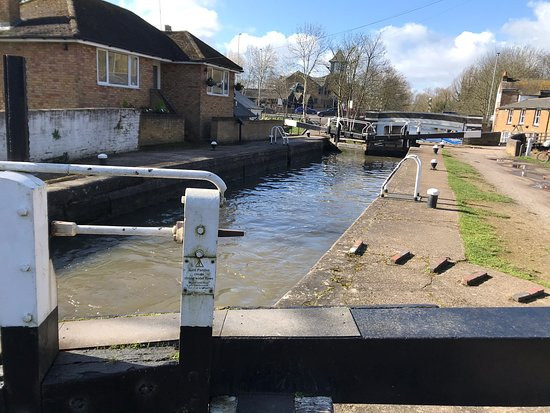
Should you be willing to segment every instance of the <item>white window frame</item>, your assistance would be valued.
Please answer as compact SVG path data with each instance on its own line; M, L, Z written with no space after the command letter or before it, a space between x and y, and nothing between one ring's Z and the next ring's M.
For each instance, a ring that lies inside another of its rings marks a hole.
M539 126L541 113L541 109L536 109L535 112L534 117L533 126Z
M512 108L511 110L509 109L508 111L507 124L512 124L513 119L513 115L514 111Z
M214 91L214 86L207 86L207 94L214 96L220 96L229 97L229 84L230 80L229 75L229 71L214 67L209 66L207 69L207 79L213 77L213 72L214 70L222 72L222 93L218 93Z
M157 90L161 90L161 65L156 63L152 65L155 67L157 67L157 78L156 80L158 88ZM153 72L154 74L154 71Z
M98 85L105 86L125 88L136 89L140 89L140 61L138 56L132 54L115 51L110 51L106 49L97 48L96 57L96 63L97 81ZM122 55L128 56L128 77L126 85L117 84L109 82L109 53L114 53ZM106 52L106 81L100 81L99 62L99 56L100 52ZM131 85L132 67L132 62L135 60L137 67L137 85Z
M518 123L519 125L523 125L525 121L525 111L526 113L525 109L522 109L520 112L519 122Z

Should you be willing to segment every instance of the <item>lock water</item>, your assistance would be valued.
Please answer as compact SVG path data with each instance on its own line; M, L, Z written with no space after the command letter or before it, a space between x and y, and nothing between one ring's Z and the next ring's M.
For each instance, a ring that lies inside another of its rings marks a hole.
M246 236L238 238L223 238L219 239L216 306L270 306L295 285L353 222L377 195L384 179L396 165L396 159L367 157L359 150L347 150L340 154L328 154L318 161L271 175L258 178L239 187L230 184L226 195L227 201L221 210L220 227L245 230ZM67 239L54 239L50 248L58 279L58 292L60 316L65 319L125 314L179 312L181 267L181 245L164 238L81 236ZM140 226L172 226L178 220L183 220L183 207L177 200L138 211L130 215L118 217L110 224Z

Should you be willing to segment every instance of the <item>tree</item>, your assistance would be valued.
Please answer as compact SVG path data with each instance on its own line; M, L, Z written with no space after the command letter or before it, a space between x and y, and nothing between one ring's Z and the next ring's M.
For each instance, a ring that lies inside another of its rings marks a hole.
M347 37L339 44L334 57L332 70L327 80L330 88L340 102L346 104L353 100L354 115L366 110L396 110L404 108L410 104L410 88L404 77L391 66L386 57L386 51L380 35L375 37L364 34L356 34ZM339 105L339 115L341 106Z
M329 48L329 44L323 28L312 24L305 24L297 28L297 33L289 45L289 52L292 57L297 63L302 75L304 88L303 95L303 119L307 118L305 109L307 101L307 89L308 79L312 73L322 62L322 58Z
M287 78L283 76L273 76L267 80L267 85L268 89L276 94L276 95L283 103L285 114L287 113L287 101L290 93L289 86L287 82Z
M489 52L482 56L462 72L450 87L455 107L461 113L478 115L486 117L494 112L495 98L501 75L505 70L509 76L516 78L543 78L548 76L550 72L550 52L528 46L514 47L510 46L500 50L500 54L497 62L496 52ZM496 78L493 85L493 74L495 70L495 63L497 63L496 70Z
M246 54L246 64L249 79L253 81L257 87L258 91L257 103L258 107L261 103L261 91L265 84L267 79L274 76L275 67L276 67L278 59L276 53L271 45L267 45L265 48L249 47Z

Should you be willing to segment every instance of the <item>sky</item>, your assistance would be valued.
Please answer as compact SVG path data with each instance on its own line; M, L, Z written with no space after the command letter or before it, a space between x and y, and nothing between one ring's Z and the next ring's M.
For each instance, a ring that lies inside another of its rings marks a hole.
M270 43L286 62L286 45L291 42L301 24L310 23L323 26L334 46L348 33L382 34L388 57L396 69L403 73L415 91L448 86L456 76L479 56L488 52L496 54L500 48L509 45L529 45L550 50L550 0L529 1L525 0L388 0L384 1L362 0L270 0L108 0L134 12L157 27L171 25L173 30L188 30L224 54L244 55L249 46L264 47ZM294 71L289 62L283 69Z

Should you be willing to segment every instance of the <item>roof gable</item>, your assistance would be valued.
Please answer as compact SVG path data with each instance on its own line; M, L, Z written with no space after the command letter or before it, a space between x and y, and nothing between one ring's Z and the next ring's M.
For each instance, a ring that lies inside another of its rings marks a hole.
M210 64L236 71L242 72L244 70L241 67L201 40L189 32L187 31L178 31L174 32L165 32L179 47L187 55L191 61Z

